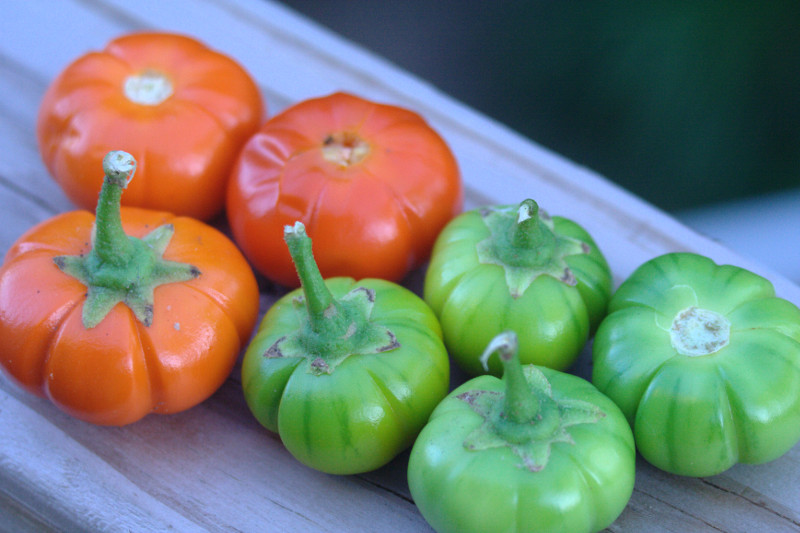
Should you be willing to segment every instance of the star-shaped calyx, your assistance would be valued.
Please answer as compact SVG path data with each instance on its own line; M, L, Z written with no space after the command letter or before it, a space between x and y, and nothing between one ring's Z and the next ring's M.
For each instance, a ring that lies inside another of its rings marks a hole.
M301 282L303 294L293 300L295 312L299 314L300 327L295 331L278 339L263 355L268 358L289 357L305 357L308 361L308 372L319 375L331 374L342 361L353 354L375 354L392 350L401 346L394 334L387 328L370 320L376 297L374 290L362 287L356 287L340 298L335 298L326 285L312 254L312 243L300 221L291 226L285 226L284 236Z
M541 370L532 365L522 368L517 353L517 338L513 332L504 332L497 336L488 346L482 357L484 364L493 353L497 352L504 366L503 381L505 385L505 392L484 390L470 390L457 396L483 418L483 423L466 437L463 447L475 451L507 446L522 461L518 466L533 472L539 471L547 466L553 443L575 444L567 428L574 425L596 423L606 414L594 404L580 400L564 398L554 399L550 384Z
M480 214L490 233L488 237L477 244L478 261L485 264L494 264L503 267L509 291L513 298L519 298L537 277L543 275L549 275L569 285L576 286L577 280L565 260L567 256L589 253L590 249L588 244L574 238L556 233L552 219L540 209L534 200L526 199L516 208L509 206L481 208Z
M190 280L200 275L200 271L192 265L165 260L163 255L174 233L174 227L168 224L157 228L142 239L126 235L122 227L120 212L120 201L122 193L132 178L136 168L136 162L131 155L121 151L115 151L107 154L103 161L104 181L100 192L92 235L92 248L87 254L75 256L59 256L54 258L56 265L65 273L78 279L87 287L87 294L82 311L82 320L84 327L91 328L99 324L115 305L121 302L128 306L140 322L147 326L151 325L153 320L153 299L154 289L161 284Z

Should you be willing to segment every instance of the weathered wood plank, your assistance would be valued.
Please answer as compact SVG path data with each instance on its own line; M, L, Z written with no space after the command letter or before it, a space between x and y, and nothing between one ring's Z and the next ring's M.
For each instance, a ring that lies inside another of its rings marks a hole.
M73 59L127 30L164 29L192 34L236 58L253 74L267 99L270 115L301 99L343 89L417 110L445 137L457 156L467 187L467 206L517 202L524 196L535 197L548 212L574 217L590 230L609 259L618 283L644 260L666 251L691 250L758 271L774 281L780 294L800 305L800 288L749 258L743 258L703 237L588 170L551 153L441 94L436 89L276 4L261 0L159 1L90 0L30 1L0 8L0 164L1 254L28 226L72 207L46 172L36 149L34 122L41 95L52 78ZM407 453L375 473L337 478L312 471L292 459L275 436L262 429L250 415L242 398L237 367L220 391L203 404L187 412L167 417L152 416L125 428L99 428L66 417L45 401L31 397L0 378L0 510L14 517L14 529L177 530L429 531L411 500L405 477ZM640 461L633 499L610 531L794 531L800 529L800 445L768 465L740 465L719 476L700 480L667 475ZM572 371L587 378L591 367L588 347ZM265 283L262 314L281 291ZM423 271L413 273L405 283L419 292ZM465 378L454 370L454 385Z
M118 473L97 455L63 433L51 417L45 420L41 415L10 396L3 394L0 398L0 424L3 428L4 441L0 458L0 483L7 494L12 494L16 502L42 523L61 530L141 530L164 531L174 526L182 530L192 525L184 518ZM59 453L51 453L55 447Z
M311 470L293 459L275 436L261 428L247 412L238 382L229 381L212 399L187 412L167 417L149 417L134 425L121 428L92 427L60 413L49 403L12 392L0 402L0 424L16 436L0 452L0 467L6 478L0 480L7 491L19 495L50 524L81 524L96 531L124 530L126 523L102 523L102 517L93 514L115 508L114 516L131 521L131 530L160 529L157 519L165 511L149 508L148 499L158 500L177 515L166 522L182 530L199 528L218 532L232 528L250 532L266 526L275 530L358 531L365 523L382 531L419 531L422 523L407 493L395 492L357 476L332 476ZM129 487L139 487L143 494L131 493Z

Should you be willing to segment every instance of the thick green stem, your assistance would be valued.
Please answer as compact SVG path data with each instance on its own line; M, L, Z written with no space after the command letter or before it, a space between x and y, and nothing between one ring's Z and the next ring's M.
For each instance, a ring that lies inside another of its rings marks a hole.
M498 335L489 344L481 357L484 367L488 369L487 363L490 356L496 352L501 360L504 369L502 379L505 385L503 412L505 420L509 422L521 424L528 424L536 418L540 410L540 402L536 395L532 393L531 388L525 377L518 355L518 340L515 333L508 331Z
M93 253L103 262L119 265L125 264L134 250L131 242L122 227L120 211L121 196L136 171L136 161L130 154L120 151L114 151L108 153L103 160L103 169L105 177L99 196L96 212L96 219L94 233Z
M285 226L284 231L284 237L301 283L312 329L316 332L320 332L327 328L335 315L339 315L335 299L326 285L313 255L311 239L306 234L304 225L298 221L292 226Z
M544 247L548 247L547 252L554 244L555 238L551 230L542 223L539 216L539 208L537 203L531 199L526 199L520 205L517 211L516 223L511 226L510 230L511 236L509 241L514 250L518 251L525 250L540 250Z

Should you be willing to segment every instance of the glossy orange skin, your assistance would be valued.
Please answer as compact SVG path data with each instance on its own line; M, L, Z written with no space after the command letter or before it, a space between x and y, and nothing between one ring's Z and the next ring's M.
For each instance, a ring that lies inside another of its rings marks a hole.
M446 223L463 209L463 187L456 160L444 140L416 113L399 107L374 103L347 93L336 93L329 96L303 101L267 121L245 146L233 171L228 190L227 213L234 239L256 269L269 278L286 286L297 287L299 282L283 239L283 227L301 220L314 243L314 255L324 277L345 276L361 279L370 277L398 281L427 260L436 236ZM326 139L342 135L360 139L368 148L368 153L355 164L341 165L326 158L323 150Z
M112 40L103 51L89 53L77 59L58 75L46 92L40 107L37 123L37 135L41 155L49 171L72 202L81 208L93 210L103 181L100 162L108 151L121 149L131 153L138 162L137 178L123 196L123 205L151 208L207 220L222 211L227 180L238 151L263 121L264 105L258 87L249 75L238 63L189 37L166 33L135 33ZM172 95L158 105L146 105L132 101L125 94L124 85L127 78L147 71L158 72L170 79L174 90Z
M14 381L32 393L49 398L59 408L77 418L99 425L126 425L152 412L165 414L182 411L208 398L228 377L243 345L247 342L258 315L259 295L253 271L233 243L225 235L195 219L135 208L122 208L123 227L129 235L141 237L164 223L172 223L176 229L163 258L196 265L202 273L190 281L165 284L154 289L154 322L148 327L139 322L125 304L119 303L96 327L86 330L81 321L82 302L86 299L86 285L64 273L54 264L54 256L88 253L94 215L83 210L58 215L28 230L8 251L0 271L0 366Z

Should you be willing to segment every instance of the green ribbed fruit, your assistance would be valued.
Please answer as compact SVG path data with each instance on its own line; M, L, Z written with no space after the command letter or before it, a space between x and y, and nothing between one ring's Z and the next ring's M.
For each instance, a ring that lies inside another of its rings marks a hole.
M608 264L591 236L577 223L562 217L550 217L539 209L535 201L527 199L520 204L478 208L459 215L446 226L436 241L425 279L424 298L439 318L449 353L458 366L472 376L484 373L479 358L485 346L501 331L514 330L519 337L519 357L523 364L535 364L563 371L572 364L605 314L612 289L612 278ZM502 366L495 359L489 363L489 373L500 375Z
M768 280L747 270L731 265L718 265L710 259L693 253L671 253L654 258L640 266L618 289L609 303L609 313L598 329L593 346L593 383L619 405L632 427L641 456L660 469L687 476L708 476L723 472L737 463L762 463L779 457L800 441L800 311L793 303L775 296L774 287Z
M424 301L408 289L385 280L338 277L323 280L311 254L311 244L301 225L286 229L287 239L303 286L280 298L267 312L245 354L242 369L242 384L248 406L258 421L269 430L277 432L288 451L301 462L320 471L336 474L351 474L369 471L383 466L411 445L436 405L444 398L449 388L449 363L438 320Z

